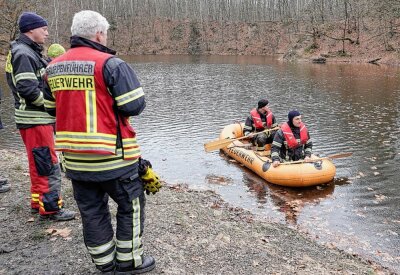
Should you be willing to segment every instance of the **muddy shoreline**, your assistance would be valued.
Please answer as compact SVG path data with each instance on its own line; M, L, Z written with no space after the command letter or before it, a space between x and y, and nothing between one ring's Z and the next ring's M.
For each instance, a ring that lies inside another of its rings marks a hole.
M284 225L261 220L245 210L232 207L211 191L193 191L182 185L171 186L165 183L163 190L156 195L147 197L146 221L144 239L145 253L155 256L157 263L157 268L149 274L290 274L394 274L377 264L339 250L319 245L307 236ZM0 167L1 175L7 177L11 183L12 188L9 192L0 194L0 274L97 274L83 243L80 217L73 221L56 223L41 222L37 216L31 214L29 210L29 179L27 162L24 151L0 150ZM72 194L70 181L63 177L63 198L68 209L77 210ZM110 207L115 216L115 204L111 202Z

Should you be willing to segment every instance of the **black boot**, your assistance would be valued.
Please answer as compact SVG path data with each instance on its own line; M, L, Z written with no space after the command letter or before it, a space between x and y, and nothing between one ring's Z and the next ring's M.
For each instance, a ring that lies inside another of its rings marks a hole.
M99 274L104 275L114 275L115 264L114 260L113 262L103 265L100 266L96 265L96 267L99 271L98 275Z
M144 256L143 258L142 265L136 267L132 270L129 270L119 271L117 265L117 270L115 271L115 275L121 275L136 274L140 274L148 272L154 269L155 267L155 259L151 256Z
M71 220L75 218L75 212L62 208L57 212L53 214L45 215L40 215L40 220L45 220L49 219L55 221L66 221Z

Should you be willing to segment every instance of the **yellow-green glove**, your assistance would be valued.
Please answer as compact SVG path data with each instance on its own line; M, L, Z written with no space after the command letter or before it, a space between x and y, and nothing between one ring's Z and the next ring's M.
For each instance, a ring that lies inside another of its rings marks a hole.
M144 185L143 185L147 195L151 194L150 193L154 194L158 192L161 188L162 186L159 179L158 175L155 173L151 167L147 167L147 170L145 174L141 176L141 179Z

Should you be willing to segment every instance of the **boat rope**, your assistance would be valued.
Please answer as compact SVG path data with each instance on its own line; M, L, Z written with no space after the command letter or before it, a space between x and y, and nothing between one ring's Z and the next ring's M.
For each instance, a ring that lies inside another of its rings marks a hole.
M256 151L254 155L260 160L264 163L269 162L268 160L263 160L259 154L258 155Z

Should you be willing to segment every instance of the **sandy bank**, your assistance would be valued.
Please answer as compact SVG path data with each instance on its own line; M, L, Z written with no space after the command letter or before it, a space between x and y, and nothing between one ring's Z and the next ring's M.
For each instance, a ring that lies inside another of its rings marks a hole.
M329 274L390 274L390 272L355 256L319 245L301 234L283 225L258 220L251 214L241 209L233 208L224 202L213 192L189 190L183 186L165 186L161 192L154 196L147 196L147 215L144 240L145 252L154 256L157 261L157 268L150 274ZM36 216L29 213L29 179L25 154L19 151L0 150L0 169L2 176L7 176L13 186L11 191L0 195L0 274L95 274L96 270L90 260L82 239L81 222L79 218L73 221L60 223L40 222ZM67 208L77 210L72 194L72 189L68 180L64 178L63 183L64 198ZM111 208L115 215L115 204L111 203Z

